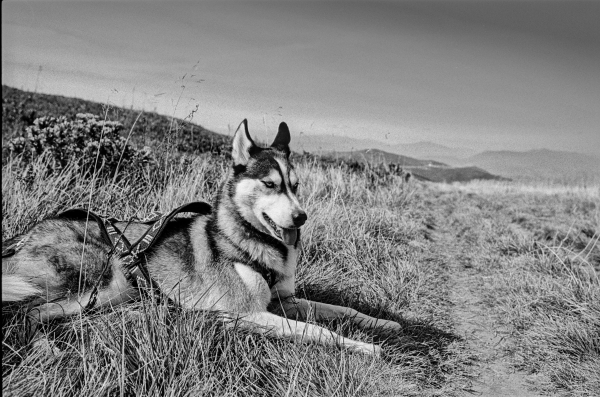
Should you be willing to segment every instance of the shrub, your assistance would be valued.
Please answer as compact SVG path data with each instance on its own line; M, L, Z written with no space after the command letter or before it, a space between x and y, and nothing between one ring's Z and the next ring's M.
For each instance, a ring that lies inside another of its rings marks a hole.
M339 158L335 158L330 155L315 155L303 150L302 154L293 153L292 157L293 161L306 161L314 164L324 169L333 168L340 168L348 173L353 173L365 178L368 184L371 189L376 189L383 186L390 186L399 183L400 177L405 179L406 173L400 164L394 163L385 163L363 162L355 159Z
M44 156L47 160L47 166L49 174L59 172L68 166L74 167L85 176L90 176L96 173L101 176L113 177L120 169L129 172L154 164L150 148L146 146L142 150L138 150L125 139L120 133L123 129L123 125L119 122L99 120L97 115L79 113L72 122L63 116L57 118L48 116L35 119L32 126L26 127L25 135L15 137L9 140L7 147L10 156L20 156L20 163L27 170L36 159Z

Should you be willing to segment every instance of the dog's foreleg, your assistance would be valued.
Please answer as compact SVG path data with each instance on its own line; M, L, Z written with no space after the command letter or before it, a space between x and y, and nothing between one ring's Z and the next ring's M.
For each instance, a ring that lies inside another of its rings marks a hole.
M382 349L378 346L370 343L361 342L346 338L322 327L315 325L284 318L268 312L257 312L239 316L235 324L242 327L250 329L254 332L265 334L271 333L277 337L301 341L315 342L331 346L338 345L347 348L351 350L374 355L379 355Z
M329 321L339 319L348 319L358 326L367 329L378 328L386 330L401 330L401 325L393 321L375 318L359 312L350 308L334 305L311 301L304 299L299 299L292 296L283 298L275 299L274 305L279 305L279 309L283 311L287 317L305 321L309 318L313 318L317 321Z

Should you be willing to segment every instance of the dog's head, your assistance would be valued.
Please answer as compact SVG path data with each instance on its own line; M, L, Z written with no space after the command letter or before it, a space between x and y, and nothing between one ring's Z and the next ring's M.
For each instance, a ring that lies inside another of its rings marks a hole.
M290 152L289 146L290 136L288 126L282 122L279 126L278 134L270 147L258 147L249 135L247 120L243 120L235 134L232 147L233 169L233 175L229 189L229 193L238 211L243 218L259 230L268 234L288 245L295 245L298 237L298 229L307 221L307 215L301 207L296 195L299 182L295 171L289 160Z

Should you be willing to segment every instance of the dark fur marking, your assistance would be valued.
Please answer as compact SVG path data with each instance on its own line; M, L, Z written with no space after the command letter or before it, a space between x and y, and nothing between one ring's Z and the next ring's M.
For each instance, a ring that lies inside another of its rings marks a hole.
M263 148L254 144L254 142L251 143L253 143L249 150L250 157L256 157L262 152L268 148Z
M151 260L157 249L169 251L170 254L178 257L182 264L182 270L188 274L192 279L195 275L195 260L190 235L193 218L175 218L169 222L156 242L146 253L149 261Z
M247 168L246 165L239 164L233 166L233 173L234 177L235 177L246 172Z
M217 195L213 204L213 213L214 215L209 218L205 225L205 234L207 238L208 245L213 259L212 263L215 264L220 263L220 253L216 241L215 236L215 232L219 233L218 232L217 221L218 213L218 209L221 203L221 196ZM231 188L231 183L230 185L225 187L228 191L228 195Z
M64 289L73 293L78 291L88 290L98 283L100 288L106 287L111 282L113 275L113 268L109 265L104 272L102 272L105 266L110 259L104 248L86 244L85 250L82 255L83 246L78 244L78 247L63 251L56 250L54 254L47 257L49 261L53 266L58 274L61 275L62 285Z
M28 241L23 248L23 254L43 266L50 266L59 276L60 288L72 293L83 292L97 283L101 287L107 286L111 282L113 275L113 270L110 265L103 273L106 264L109 259L108 253L111 248L102 240L98 226L95 222L89 222L86 229L86 222L51 218L41 222L29 233Z
M259 179L266 176L275 168L279 168L278 164L274 157L278 157L287 162L288 162L285 152L283 152L275 148L270 147L266 148L256 147L255 145L250 151L251 160L249 164L245 165L233 165L235 180L237 181L242 178L250 178ZM291 169L291 164L288 163Z
M282 171L280 165L279 167L279 163L277 163L277 165L276 169L278 172L281 178L282 182L280 187L283 194L287 194L286 179L285 179ZM288 181L289 179L289 173L288 175Z
M83 233L79 231L75 231L76 235L76 241L83 244L85 242L86 238L85 233Z

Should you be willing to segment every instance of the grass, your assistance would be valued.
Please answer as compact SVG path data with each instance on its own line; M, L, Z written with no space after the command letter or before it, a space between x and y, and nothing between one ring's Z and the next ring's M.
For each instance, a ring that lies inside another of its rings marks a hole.
M303 230L303 248L298 271L297 294L311 299L348 306L374 316L395 320L404 326L400 334L365 333L342 321L324 325L354 339L383 343L385 354L377 359L308 343L293 343L224 327L213 313L188 312L147 301L116 307L91 315L77 316L48 325L43 332L58 350L33 348L24 337L23 313L2 306L2 388L7 395L103 396L107 395L192 396L442 396L463 395L470 387L479 358L472 349L472 341L455 331L464 319L454 313L452 298L456 275L466 276L498 327L510 330L499 348L510 357L514 369L535 376L532 387L542 393L587 396L600 395L600 287L598 273L600 269L600 188L596 185L566 186L539 183L477 182L462 184L402 184L397 176L382 180L332 164L325 166L305 157L296 166L301 182L299 195L310 218ZM2 241L23 232L43 218L74 206L87 206L119 218L145 217L155 211L166 212L184 203L197 200L212 201L229 165L221 155L177 153L178 143L156 145L159 167L136 177L124 174L112 179L85 179L70 167L48 177L44 158L37 159L31 175L24 179L17 161L2 160ZM34 106L38 97L27 97L27 106ZM19 109L20 103L7 109Z
M208 312L183 312L149 302L121 306L96 315L68 319L47 328L48 337L61 352L54 354L29 347L19 335L23 328L22 316L3 314L3 391L13 395L129 395L139 393L146 395L326 395L330 396L371 395L449 395L459 390L466 381L463 375L464 359L460 340L452 334L447 304L440 298L445 292L445 269L423 249L411 250L410 242L427 245L423 215L414 203L415 186L397 184L374 187L369 179L334 168L326 169L306 161L296 166L303 185L300 194L311 219L304 231L304 251L299 265L297 294L313 299L350 306L367 313L397 320L406 327L400 335L366 334L344 322L327 325L351 337L367 341L374 339L385 344L387 353L379 359L312 344L292 343L224 327ZM166 211L180 204L199 199L212 200L227 166L223 160L207 155L182 157L178 162L164 163L160 176L150 175L140 179L99 180L94 184L73 174L70 168L50 177L39 176L32 182L22 180L13 162L3 167L3 240L25 230L40 219L76 205L89 205L100 213L111 213L120 218L143 217L154 211ZM45 169L41 158L36 169Z
M502 182L478 182L465 185L447 186L440 185L436 189L437 195L452 206L445 217L453 244L457 244L458 258L462 271L471 273L498 327L508 327L510 335L503 347L512 358L514 367L530 374L538 374L537 388L542 392L572 395L598 395L600 388L600 286L599 278L600 264L600 188L596 186L567 187L543 184L514 184Z
M45 332L61 353L34 349L22 339L23 318L3 312L3 391L11 395L201 395L242 396L246 395L387 396L459 395L469 387L473 356L468 343L453 331L460 318L454 318L450 300L451 260L469 272L499 326L508 326L512 335L502 347L512 356L515 368L538 375L537 390L575 395L594 395L600 388L597 369L600 364L600 305L598 227L600 219L597 187L566 188L493 182L447 185L389 183L373 186L371 179L333 167L327 169L306 161L296 166L302 182L300 194L310 218L303 233L304 251L299 265L297 293L311 299L349 306L369 314L399 321L405 327L399 335L366 334L341 321L327 326L353 338L384 343L385 355L378 359L312 344L291 343L222 327L217 317L205 312L185 312L147 302L116 307L99 314L68 319L48 327ZM33 182L22 180L17 168L10 162L3 167L3 240L21 232L43 218L73 206L84 205L123 218L146 215L198 199L212 200L227 167L225 160L208 155L183 156L176 162L164 163L160 173L142 178L92 181L76 177L70 168L48 178L39 173ZM46 169L41 158L36 169Z

